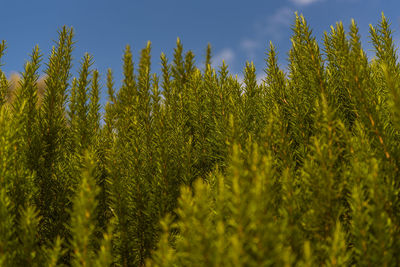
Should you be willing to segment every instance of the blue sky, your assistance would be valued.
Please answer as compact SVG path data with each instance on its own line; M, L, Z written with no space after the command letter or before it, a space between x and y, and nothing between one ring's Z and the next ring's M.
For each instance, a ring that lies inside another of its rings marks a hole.
M392 23L396 42L400 43L400 0L249 0L245 1L227 0L204 0L200 1L188 0L98 0L94 1L84 0L72 0L66 1L54 0L30 1L15 0L3 1L0 28L0 40L5 39L8 45L5 56L1 60L3 71L8 75L22 70L24 62L28 59L33 47L38 43L44 56L44 64L49 54L53 40L57 39L57 30L64 25L71 26L75 29L75 42L73 75L76 75L82 57L86 51L94 56L94 67L100 70L103 82L108 67L112 68L115 75L115 81L117 85L121 84L122 76L122 56L125 45L130 44L133 50L135 63L137 63L140 50L145 46L149 39L152 43L153 71L159 72L159 55L164 51L171 60L177 36L181 38L185 50L191 50L195 53L197 65L203 65L206 46L208 42L213 46L214 65L218 65L223 58L229 64L231 73L241 75L246 60L254 60L260 79L263 74L265 50L270 40L276 45L281 65L285 66L290 43L289 39L295 11L304 14L318 40L322 40L323 33L338 21L342 21L347 27L353 17L359 25L365 48L370 49L368 42L368 25L378 23L382 10Z

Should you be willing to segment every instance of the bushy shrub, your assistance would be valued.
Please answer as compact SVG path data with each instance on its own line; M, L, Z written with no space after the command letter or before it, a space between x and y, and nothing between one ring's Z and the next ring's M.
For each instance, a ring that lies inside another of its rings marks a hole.
M114 86L112 70L108 69L106 86L109 99L103 109L100 104L100 73L92 68L93 58L88 53L83 56L78 77L71 77L73 29L63 27L47 61L44 79L38 72L43 57L36 46L20 77L10 82L0 70L0 266L326 266L400 266L400 230L400 67L388 20L383 15L377 26L370 26L370 38L376 52L375 57L368 59L362 47L356 23L352 21L348 32L339 22L325 35L321 49L304 17L296 14L287 71L280 68L274 46L271 42L266 55L265 80L258 84L254 63L245 63L243 84L230 74L225 62L217 70L212 68L211 45L207 47L204 68L199 68L191 51L185 52L179 37L171 63L163 53L160 58L162 67L161 74L151 73L151 43L141 50L138 68L134 69L131 47L127 46L123 58L123 82L118 91ZM0 43L0 57L4 54L6 43Z

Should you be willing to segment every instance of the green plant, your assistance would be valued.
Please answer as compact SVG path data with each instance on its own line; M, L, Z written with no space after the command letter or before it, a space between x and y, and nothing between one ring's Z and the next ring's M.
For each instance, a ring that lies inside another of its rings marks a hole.
M106 85L108 98L104 107L100 104L101 74L91 66L94 60L88 53L83 56L78 77L71 77L73 30L63 26L46 64L45 76L40 77L39 69L42 59L39 47L35 47L20 76L13 76L10 82L0 70L0 266L329 266L399 266L400 184L398 179L400 168L399 110L400 67L389 21L383 14L378 26L370 26L370 36L376 56L369 60L363 49L357 25L353 20L348 31L338 22L319 44L303 16L295 14L288 69L280 69L275 47L271 42L266 53L265 79L258 84L254 63L246 62L242 83L231 74L224 61L218 69L213 69L211 45L207 45L204 69L198 67L193 52L185 50L178 37L171 62L161 53L161 74L151 72L151 42L141 50L136 70L130 45L126 47L123 58L123 80L121 88L115 88L112 70L108 68ZM0 43L0 57L5 53L5 41Z

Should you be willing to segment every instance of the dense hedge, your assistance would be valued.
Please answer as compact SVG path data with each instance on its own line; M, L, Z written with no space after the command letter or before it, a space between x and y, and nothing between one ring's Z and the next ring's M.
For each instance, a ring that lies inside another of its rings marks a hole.
M35 47L18 83L11 86L4 74L0 72L0 266L317 266L400 266L400 67L388 22L384 15L377 26L370 26L370 38L375 50L375 57L368 59L362 48L357 26L353 20L347 32L340 22L324 35L321 49L303 17L296 14L287 72L279 68L274 46L270 44L266 58L266 79L258 85L254 65L246 62L243 84L230 74L225 64L216 70L211 67L211 49L209 45L204 66L198 67L191 51L185 53L179 38L171 62L161 54L161 75L151 73L151 43L141 50L138 68L134 70L131 49L127 45L123 59L123 84L116 93L111 70L107 72L107 84L101 87L98 71L92 68L93 58L87 53L80 62L79 77L71 78L73 31L64 26L46 64L44 84L39 82L39 69L42 59L39 48ZM108 100L103 110L99 103L99 90L107 88ZM4 53L6 46L4 41L0 46L0 57Z

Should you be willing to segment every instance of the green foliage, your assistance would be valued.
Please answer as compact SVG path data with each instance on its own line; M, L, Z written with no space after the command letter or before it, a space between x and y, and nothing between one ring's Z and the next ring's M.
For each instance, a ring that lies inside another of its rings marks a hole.
M391 266L400 266L400 181L400 65L389 22L383 14L378 26L370 26L370 37L376 55L369 60L363 49L357 25L353 20L347 32L340 21L324 35L320 46L303 16L295 14L288 69L280 69L275 48L271 42L266 53L265 80L258 82L254 64L248 61L244 67L242 84L230 72L224 61L218 69L212 68L212 47L207 45L204 65L199 69L192 51L186 51L178 37L171 62L161 53L161 74L151 72L151 42L142 49L136 70L130 45L126 46L123 58L123 80L121 88L115 88L112 70L107 70L106 85L108 98L104 107L100 104L101 74L92 67L93 57L86 53L83 57L77 77L71 77L73 30L63 26L46 64L44 97L39 94L41 54L37 45L12 91L4 74L0 70L0 266ZM6 48L4 40L0 45L0 59Z
M43 261L43 253L41 247L40 249L39 240L36 238L38 233L40 220L39 214L34 206L27 206L27 208L23 210L21 214L20 231L19 236L20 244L20 249L18 257L18 264L21 266L40 266Z
M0 107L7 101L8 91L8 82L6 77L4 73L0 70ZM4 53L4 52L6 48L6 44L4 40L0 43L0 60ZM3 64L0 63L0 68Z
M0 263L3 265L11 265L14 259L15 255L15 241L12 236L15 234L15 229L13 229L13 223L14 217L11 210L12 204L8 197L5 189L0 190L0 219L1 217L0 226L0 232L1 238L0 249L1 247L0 254Z
M104 234L104 239L101 243L98 254L92 246L93 242L96 224L95 225L96 213L95 213L98 203L96 198L100 190L96 183L94 175L95 168L94 155L90 152L86 152L84 158L81 181L76 193L72 201L73 205L71 212L71 223L70 221L71 239L70 244L72 252L72 257L71 266L109 266L111 262L111 245L110 234L111 230L106 231Z
M76 102L75 106L76 112L75 120L71 121L73 128L76 132L75 136L76 138L76 143L80 151L87 148L89 144L89 135L90 125L88 119L89 108L88 99L89 99L88 88L89 82L88 77L91 71L89 69L92 64L92 58L89 54L85 54L81 64L81 70L80 68L79 78L77 82L76 95Z

